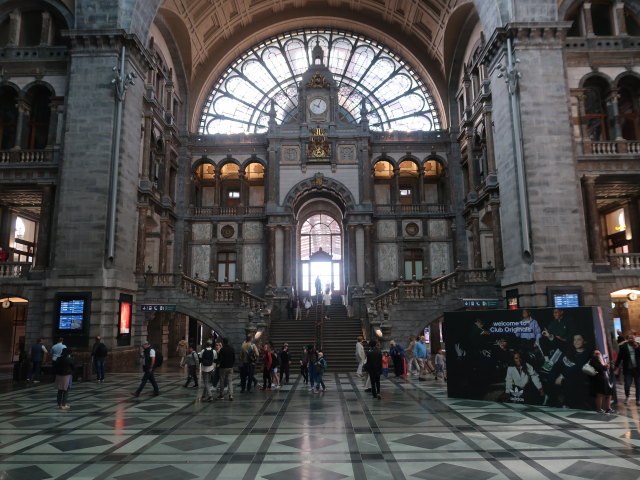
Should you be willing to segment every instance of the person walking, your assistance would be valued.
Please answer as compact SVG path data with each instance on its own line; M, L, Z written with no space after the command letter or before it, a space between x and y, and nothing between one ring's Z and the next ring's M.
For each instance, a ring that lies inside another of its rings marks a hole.
M271 378L271 371L273 363L273 356L269 345L265 344L263 348L263 386L259 389L264 390L271 390L272 385Z
M622 368L624 379L624 387L625 397L624 404L628 403L630 394L631 384L635 384L635 389L636 405L640 406L640 347L633 334L628 334L626 341L620 344L615 364L615 367L619 373L620 364L622 364Z
M184 388L188 388L191 380L193 380L194 384L192 388L198 388L198 384L197 367L199 363L199 358L196 352L194 346L190 345L185 359L185 363L188 369L188 374L186 382L183 386Z
M217 358L217 352L213 347L213 342L210 338L206 343L204 349L199 353L200 360L203 389L201 400L212 401L213 396L212 373L215 367L215 362Z
M380 351L377 347L377 341L371 340L369 343L369 349L366 355L366 365L365 363L366 370L369 375L371 386L371 391L373 398L381 399L380 386L380 377L382 373L382 355Z
M280 385L288 384L290 377L290 371L291 357L289 351L289 347L286 342L279 354L279 364L280 368L279 381ZM284 383L282 382L284 378Z
M446 360L444 350L439 349L435 357L435 379L438 380L438 375L440 374L445 382L447 380L446 371Z
M390 348L389 353L392 359L394 367L395 376L399 377L403 376L405 371L404 356L404 351L403 347L399 344L398 345L393 339L390 343Z
M39 383L41 374L41 367L47 353L48 353L47 349L44 344L44 338L39 338L36 343L31 346L31 355L32 367L27 379L27 381L35 383Z
M69 410L71 406L67 403L68 395L68 391L71 385L74 368L73 358L71 355L71 350L65 347L58 357L53 369L55 374L55 386L57 390L57 409L62 410Z
M141 354L143 375L139 386L133 394L134 396L138 397L144 388L148 380L150 382L153 388L153 395L155 396L159 395L159 388L155 378L154 371L156 360L156 351L151 346L148 340L144 340L142 344L142 350Z
M315 365L315 378L316 384L315 388L314 393L324 392L326 391L326 387L323 381L323 375L327 368L327 363L324 357L324 352L318 351L317 355L317 359Z
M218 399L224 399L224 393L225 385L228 389L229 401L233 401L233 380L232 376L235 359L235 352L232 346L229 345L228 338L222 338L222 347L218 353L218 367L220 371L219 392Z
M308 385L309 380L308 371L308 350L307 346L303 346L303 349L302 354L300 360L300 373L303 377L303 378L305 385Z
M178 343L176 347L176 354L180 357L179 366L180 368L184 368L186 358L188 343L186 340L186 337L182 337L182 338Z
M105 363L108 354L108 350L106 346L102 341L101 336L95 336L95 342L92 348L92 352L91 354L96 373L96 380L101 383L104 381Z
M365 362L366 357L363 342L364 341L362 336L358 336L355 347L355 351L356 361L358 362L357 371L357 375L361 377L363 376L363 366Z
M309 344L307 348L307 366L309 381L309 391L312 392L314 388L315 382L315 374L316 370L315 368L316 356L315 345Z
M418 381L426 381L427 364L427 360L428 356L427 347L425 341L425 336L420 336L414 347L414 356L418 365Z

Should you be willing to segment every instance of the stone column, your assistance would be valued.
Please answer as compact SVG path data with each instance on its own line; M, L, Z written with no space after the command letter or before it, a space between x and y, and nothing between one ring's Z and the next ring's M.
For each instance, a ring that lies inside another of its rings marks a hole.
M40 45L44 45L46 46L51 45L53 38L53 33L51 16L49 12L42 12L42 23L40 39Z
M366 254L365 263L365 283L373 283L375 279L374 278L374 265L375 259L374 252L373 231L373 225L369 224L364 226L364 234L365 256Z
M497 196L492 196L492 197L489 203L492 215L492 230L493 240L494 256L495 268L497 272L503 271L504 267L503 250L501 229L500 206L500 202Z
M163 197L170 198L171 190L171 167L172 169L171 154L172 153L171 146L172 142L169 134L164 138L168 138L165 142L164 157L163 161L164 175L164 181L162 186L163 190Z
M593 31L593 27L591 7L591 2L585 2L583 5L584 16L585 22L585 30L586 28L585 36L590 37L594 35Z
M146 271L145 258L146 243L145 226L147 211L147 207L140 207L138 210L137 242L136 249L136 272L139 276Z
M415 203L421 204L425 203L424 194L424 169L423 165L420 165L419 169L418 182L418 201Z
M274 226L268 226L267 229L268 241L267 246L268 252L267 275L267 284L274 286L276 285L276 231Z
M486 137L486 145L487 163L488 175L493 175L496 173L495 156L494 141L492 121L492 109L491 105L485 105L484 114L484 118Z
M9 36L7 46L18 46L19 42L22 21L21 12L18 10L12 10L9 15L10 20L9 29Z
M626 28L626 24L624 16L624 2L620 1L616 1L613 6L614 31L614 35L627 35L628 33Z
M144 125L143 142L142 165L142 181L149 181L150 159L150 154L152 126L152 114L150 110L145 110L144 115Z
M248 197L248 191L246 177L246 173L244 167L241 167L238 173L239 177L240 189L239 187L240 193L240 206L244 206L249 204Z
M167 270L166 245L167 247L167 221L164 217L160 223L160 234L159 257L158 261L159 269L160 273L168 273Z
M612 87L606 100L607 107L609 120L610 136L610 140L620 141L623 140L622 137L619 119L618 101L619 97L618 89Z
M391 194L391 203L394 205L399 205L400 201L400 194L399 189L400 191L399 178L399 167L394 166L393 170L393 174Z
M13 148L15 150L19 150L23 147L21 146L26 144L25 139L28 132L27 124L30 112L30 108L28 104L24 98L18 98L17 103L18 116L16 124L15 144Z
M53 97L49 104L50 114L46 149L52 149L55 145L59 145L60 141L59 130L59 121L62 122L62 108L64 101L63 97Z
M283 286L292 286L292 260L293 254L291 246L292 244L292 228L289 226L284 226L283 229L284 238L283 259L284 263L283 278Z
M632 235L630 250L633 253L640 253L640 209L638 204L639 200L637 196L631 199L628 205L628 209L629 217L626 223L630 226Z
M49 256L51 236L51 223L52 207L54 203L54 196L53 191L54 189L52 185L44 185L42 188L42 197L40 215L38 227L37 249L36 253L35 264L35 269L46 268L49 264Z
M595 186L596 176L583 176L582 181L585 198L586 216L589 234L589 240L591 255L591 259L595 262L602 262L605 260L604 255L600 222L600 217L596 200Z
M473 268L482 268L481 242L480 241L480 231L479 220L477 211L474 211L470 220L470 224L472 237L473 261Z
M469 193L475 193L476 189L476 179L477 175L476 168L476 160L474 152L474 137L472 129L467 129L466 137L467 149L467 165L468 175Z
M357 255L356 243L356 225L349 225L347 228L347 237L348 259L347 286L358 285L357 270L357 260L356 253Z

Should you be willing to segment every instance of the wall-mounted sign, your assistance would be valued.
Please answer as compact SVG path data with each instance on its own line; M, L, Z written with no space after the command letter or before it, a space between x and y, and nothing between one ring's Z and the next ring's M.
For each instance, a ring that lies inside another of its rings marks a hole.
M501 300L495 299L463 299L463 306L466 308L499 308L503 306Z
M176 312L176 305L164 304L141 304L141 311L152 312Z

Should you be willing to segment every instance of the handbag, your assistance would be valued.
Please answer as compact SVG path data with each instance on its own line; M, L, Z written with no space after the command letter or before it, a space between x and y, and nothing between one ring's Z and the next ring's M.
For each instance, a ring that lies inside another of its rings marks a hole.
M582 372L589 376L596 376L597 372L595 368L588 362L582 366Z

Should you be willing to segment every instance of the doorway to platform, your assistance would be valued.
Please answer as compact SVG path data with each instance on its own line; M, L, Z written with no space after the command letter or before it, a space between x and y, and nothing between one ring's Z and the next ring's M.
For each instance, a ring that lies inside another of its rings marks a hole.
M342 228L339 222L329 214L321 213L309 216L302 223L299 233L299 291L304 295L317 295L318 286L322 293L342 294L344 289L344 283L342 263L343 259L343 247Z

